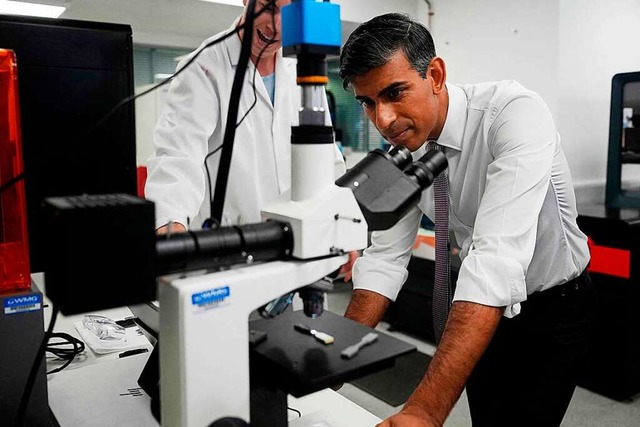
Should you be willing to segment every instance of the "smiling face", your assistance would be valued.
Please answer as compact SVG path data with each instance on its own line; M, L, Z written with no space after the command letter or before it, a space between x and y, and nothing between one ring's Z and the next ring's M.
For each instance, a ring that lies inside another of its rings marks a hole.
M351 84L356 98L361 104L366 115L386 140L394 146L401 145L413 152L419 148L429 139L437 139L441 132L445 122L448 105L448 98L445 86L446 73L443 59L435 56L430 63L424 78L412 67L403 51L399 50L383 65L372 69L368 72L352 79Z
M291 0L276 0L275 2L268 0L256 0L255 5L256 13L266 7L266 11L254 19L254 25L251 52L251 58L255 64L258 57L262 54L261 58L272 58L281 46L281 8L291 3ZM244 23L246 18L246 8L241 23ZM248 0L244 0L245 9L248 4Z

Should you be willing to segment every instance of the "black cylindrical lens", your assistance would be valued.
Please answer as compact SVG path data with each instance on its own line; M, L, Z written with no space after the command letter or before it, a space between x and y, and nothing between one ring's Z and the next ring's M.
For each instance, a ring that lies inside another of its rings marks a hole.
M411 163L412 159L410 150L405 147L401 146L396 146L388 152L391 162L400 169L403 170Z
M407 175L419 185L421 189L427 188L439 174L447 168L448 164L446 157L440 150L431 150L410 166L404 173Z
M312 318L318 317L323 314L324 308L324 292L320 290L311 288L304 288L299 291L300 296L303 301L303 310L306 316Z
M158 236L156 243L158 270L163 274L213 268L251 262L287 259L293 249L293 238L289 224L277 221L267 221L261 223L211 229L205 229L169 235Z

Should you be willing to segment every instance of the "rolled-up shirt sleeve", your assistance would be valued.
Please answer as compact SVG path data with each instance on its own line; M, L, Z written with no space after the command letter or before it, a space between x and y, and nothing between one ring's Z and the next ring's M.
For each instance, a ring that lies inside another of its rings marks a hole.
M408 275L406 268L410 259L422 213L417 206L406 213L397 224L387 230L373 232L371 236L371 245L363 252L363 256L357 259L353 269L353 277L354 289L363 289L375 292L395 301L400 290Z
M527 299L525 277L535 249L538 218L549 186L553 158L558 136L549 110L537 95L531 93L514 98L500 111L490 113L497 114L489 133L489 149L493 157L486 174L486 184L474 223L472 242L460 268L454 300L469 301L495 307L506 307L504 316L511 317L519 313L519 303Z

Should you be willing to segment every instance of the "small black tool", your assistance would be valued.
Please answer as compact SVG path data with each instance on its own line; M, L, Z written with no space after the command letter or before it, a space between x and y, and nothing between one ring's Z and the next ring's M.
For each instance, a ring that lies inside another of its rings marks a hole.
M125 328L137 326L137 325L134 318L133 317L129 317L124 319L115 321L116 324Z
M136 349L125 351L119 354L119 358L122 358L134 355L145 353L149 351L147 348L138 348L140 349Z

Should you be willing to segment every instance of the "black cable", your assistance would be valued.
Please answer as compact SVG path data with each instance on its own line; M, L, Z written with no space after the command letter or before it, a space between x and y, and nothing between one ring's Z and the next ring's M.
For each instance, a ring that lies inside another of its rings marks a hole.
M24 179L25 174L24 173L24 171L5 183L0 186L0 194L13 185L23 179Z
M67 333L59 332L53 332L49 338L50 340L54 338L59 338L64 341L48 343L46 350L47 352L51 353L60 359L66 360L66 363L60 367L47 372L47 375L59 372L66 368L75 358L79 354L85 350L85 346L84 342ZM70 346L73 348L64 348L64 346Z
M298 414L298 417L301 417L302 416L300 411L296 409L291 407L287 407L287 409L294 412Z
M267 43L261 50L257 59L254 69L252 80L252 88L254 99L252 103L249 108L238 122L236 126L237 129L247 116L252 109L254 108L257 103L257 92L255 83L258 66L259 63L265 50L268 46Z
M49 326L44 336L37 352L26 383L25 386L17 413L15 427L23 427L26 411L26 410L40 365L45 354L45 348L49 338L51 336L56 320L58 312L58 308L52 304L52 313Z
M269 44L266 44L261 50L257 58L252 79L252 87L254 98L251 105L236 125L236 130L252 110L257 103L256 77L259 64L263 54ZM213 204L212 183L209 169L207 161L210 157L221 149L222 145L206 155L204 159L204 165L206 172L209 185L209 198L210 208L213 209ZM267 10L270 6L274 4L275 0L268 2L261 11ZM272 12L272 24L275 29L275 17ZM209 221L213 221L212 210L211 211ZM221 222L216 223L212 223L217 226L221 225Z
M215 149L206 155L204 159L204 164L209 185L209 197L210 207L213 201L211 179L209 168L207 162L208 158L218 152L223 146L222 144ZM221 225L221 223L212 222L213 220L211 216L205 222L209 221L210 223L209 228L215 228Z
M239 59L235 73L231 92L224 137L223 138L222 149L215 188L215 195L214 200L211 204L210 214L210 218L205 221L203 228L212 227L216 222L221 225L223 207L226 194L226 190L233 149L238 111L244 79L250 57L255 15L255 0L249 0L247 4L245 18L245 25Z

